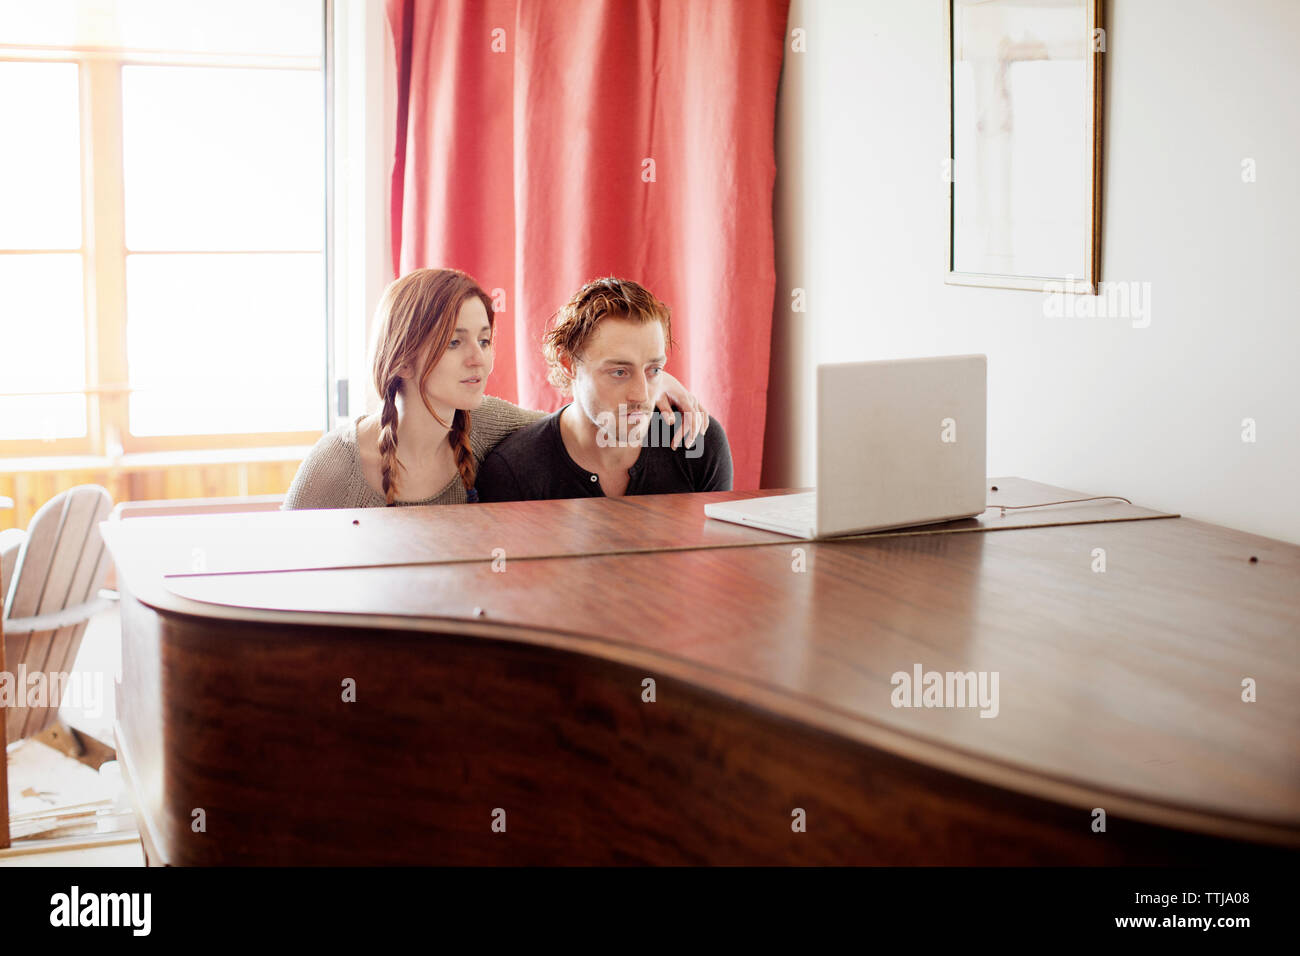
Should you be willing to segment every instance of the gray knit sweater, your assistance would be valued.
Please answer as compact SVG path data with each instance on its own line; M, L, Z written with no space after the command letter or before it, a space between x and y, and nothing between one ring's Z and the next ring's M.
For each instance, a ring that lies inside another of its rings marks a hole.
M382 507L386 504L384 496L369 486L363 475L357 437L356 420L349 420L319 439L299 468L282 505L282 510ZM471 416L470 444L475 463L479 464L498 443L518 429L545 416L545 412L528 410L498 398L487 396ZM465 503L467 499L463 480L457 475L435 496L418 501L396 501L397 505L436 505Z

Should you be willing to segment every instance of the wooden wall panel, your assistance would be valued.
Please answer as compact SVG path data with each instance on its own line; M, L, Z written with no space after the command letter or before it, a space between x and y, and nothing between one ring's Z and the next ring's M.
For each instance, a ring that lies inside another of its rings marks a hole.
M140 467L54 469L49 471L6 471L4 461L0 459L0 496L14 500L14 508L0 511L0 529L11 527L25 528L41 505L60 492L81 484L99 484L109 490L114 502L284 494L291 483L302 458L240 463L211 463Z

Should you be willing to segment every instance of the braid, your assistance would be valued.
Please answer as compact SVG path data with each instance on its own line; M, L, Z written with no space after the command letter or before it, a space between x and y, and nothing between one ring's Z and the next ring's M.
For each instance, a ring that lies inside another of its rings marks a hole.
M395 396L401 379L394 379L386 392L381 417L381 427L379 441L383 489L388 506L393 506L396 498L396 485L394 473L401 466L396 457L397 435L397 411Z
M476 468L470 444L470 432L471 428L470 413L464 410L456 410L448 437L448 441L455 453L456 465L466 489L468 500L473 503L478 500L474 485L476 474Z

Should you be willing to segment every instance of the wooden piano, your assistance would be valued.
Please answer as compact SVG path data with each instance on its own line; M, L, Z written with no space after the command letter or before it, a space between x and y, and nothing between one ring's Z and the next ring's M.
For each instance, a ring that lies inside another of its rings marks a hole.
M1293 856L1300 845L1300 636L1300 547L1122 504L1094 502L971 519L932 528L811 543L704 518L703 503L768 491L409 508L136 519L102 525L123 589L117 743L150 864L1068 864L1254 862ZM969 706L896 707L892 674L925 672L999 674L996 717ZM991 479L995 506L1083 496L1019 479ZM1243 701L1244 679L1257 681L1258 699ZM1103 574L1094 570L1096 548L1109 557Z

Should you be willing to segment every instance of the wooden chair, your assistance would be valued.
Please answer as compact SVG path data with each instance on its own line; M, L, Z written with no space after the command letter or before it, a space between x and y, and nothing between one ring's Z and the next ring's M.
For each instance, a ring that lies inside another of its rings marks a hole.
M37 671L66 673L74 664L89 618L111 602L97 596L113 566L98 532L99 521L146 517L279 510L283 495L204 499L125 502L114 508L109 492L98 486L84 485L59 494L40 509L25 532L15 529L0 532L0 671L16 676L21 663L29 675ZM32 736L96 768L116 756L114 749L58 720L58 700L44 707L0 707L0 739L10 743ZM5 762L0 763L0 850L8 845Z
M15 700L3 709L4 741L8 744L32 736L95 767L116 756L112 748L62 724L58 718L59 698L49 692L40 706L28 706L27 688L19 683L20 668L28 676L44 672L47 692L53 688L52 676L57 674L60 693L76 659L89 618L112 602L98 596L111 561L98 530L98 524L107 518L113 504L110 494L100 486L82 485L56 495L34 515L26 532L11 529L0 534L0 594L5 596L2 619L3 668L10 676Z

